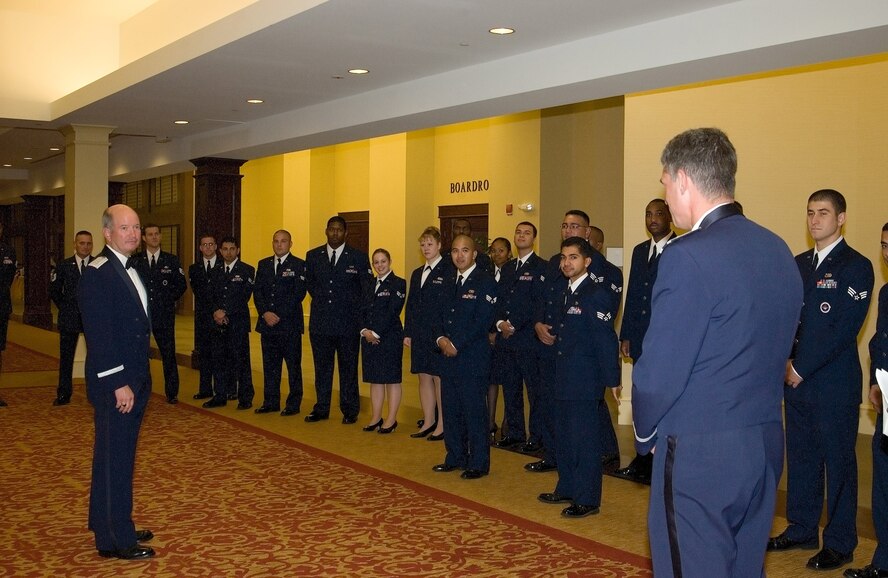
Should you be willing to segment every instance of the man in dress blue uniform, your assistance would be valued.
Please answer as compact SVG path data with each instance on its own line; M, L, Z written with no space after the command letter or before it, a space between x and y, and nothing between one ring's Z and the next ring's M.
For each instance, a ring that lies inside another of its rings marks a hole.
M539 494L539 500L548 503L572 502L561 514L569 518L579 518L598 513L601 501L602 473L602 429L601 418L610 421L609 415L603 416L600 408L604 401L604 388L620 386L620 374L617 337L609 314L612 304L609 290L591 278L587 269L596 250L582 237L571 237L562 242L561 270L568 281L553 329L556 337L556 378L555 403L559 417L557 429L557 459L559 479L554 492Z
M543 459L525 464L525 469L532 472L544 472L557 470L557 438L555 434L558 417L555 408L555 376L556 340L552 331L559 308L563 305L562 296L568 280L560 270L561 256L560 252L550 258L543 275L536 279L533 291L534 328L538 342L537 349L540 383L537 399L543 415ZM591 278L599 284L603 283L610 297L609 320L615 320L620 303L622 288L622 275L616 267L611 268L600 251L595 251L587 271ZM583 211L574 209L566 212L561 227L562 241L575 236L588 240L591 234L589 215ZM619 396L619 388L613 388L614 395ZM614 268L619 274L618 278L614 273Z
M611 474L619 468L620 460L619 446L609 408L606 401L602 399L599 405L599 419L601 442L600 446L603 472ZM610 303L608 310L611 316L607 320L613 329L622 300L623 279L622 270L611 262L605 259L602 264L604 272L603 276L594 280L609 289ZM590 233L588 240L593 249L600 254L604 256L604 233L602 229L596 226L590 226ZM611 389L616 404L620 405L622 386L618 384Z
M259 318L256 327L261 336L264 378L264 400L262 406L256 409L256 414L280 411L280 387L282 363L287 363L289 392L282 416L291 416L299 413L303 394L302 365L302 337L304 326L302 302L306 294L305 261L291 254L292 241L290 233L285 230L277 230L273 236L272 246L274 255L259 261L253 297Z
M175 316L176 302L184 294L186 287L186 279L178 258L174 255L161 249L161 236L160 227L155 224L147 224L143 229L142 239L145 245L145 251L135 256L135 265L144 282L148 292L152 331L160 353L162 361L167 402L173 404L178 403L179 377L175 349Z
M785 370L785 399L787 462L787 529L768 543L768 550L816 549L825 487L829 514L823 534L823 549L808 561L808 568L825 570L837 568L851 561L857 542L856 520L857 504L857 470L855 448L858 428L862 373L857 346L857 336L866 317L874 282L873 268L870 261L848 246L841 233L846 219L846 201L838 191L823 188L808 198L807 219L809 233L815 242L815 248L796 256L797 269L804 284L805 298L794 346Z
M783 462L781 382L802 302L802 287L786 244L774 234L738 214L733 203L737 157L733 145L721 130L710 128L688 130L669 141L661 157L666 199L677 227L691 231L665 247L654 287L650 325L644 339L643 353L633 370L633 413L638 453L655 452L648 521L654 574L659 577L761 576Z
M102 216L103 234L106 245L101 254L88 265L79 284L78 297L87 349L85 368L88 398L94 409L95 438L89 512L89 529L94 532L96 548L101 556L125 559L144 559L154 555L153 549L138 544L154 537L149 530L136 530L132 518L133 473L137 443L142 419L151 391L151 378L149 368L150 324L148 313L148 295L140 277L131 263L131 256L140 244L140 225L138 215L126 205L115 205L106 209Z
M254 282L254 268L239 259L239 244L233 236L223 237L220 251L224 262L222 272L212 281L213 299L213 318L218 334L214 342L214 379L218 386L212 399L204 403L203 408L224 407L228 400L238 399L237 410L246 410L252 407L254 392L251 367L249 334L251 330L250 323L249 301L252 294Z
M497 288L496 343L501 359L505 428L507 435L494 444L498 447L512 447L523 443L522 450L528 452L538 451L542 446L542 414L537 401L539 373L536 351L532 297L534 282L545 271L546 261L534 253L533 247L537 234L536 226L527 221L517 224L514 235L514 243L519 256L509 261L502 267ZM529 438L525 436L524 400L524 389L526 385L530 407L529 418Z
M195 347L198 356L199 372L199 384L198 391L192 398L198 400L213 398L214 394L214 371L215 364L213 356L214 340L219 337L213 318L213 280L220 280L223 270L222 259L218 258L216 238L211 235L202 235L199 240L200 259L189 267L189 281L194 298L194 321ZM217 382L215 387L220 388L221 384Z
M346 244L347 224L341 216L333 216L328 220L326 229L327 243L309 251L306 256L306 286L311 297L309 333L315 368L316 405L304 421L313 422L328 419L331 405L334 358L338 359L339 369L340 407L343 424L356 423L360 407L357 370L360 342L362 299L366 289L373 281L368 255Z
M674 235L671 226L672 218L665 200L657 198L649 202L645 210L645 226L651 237L635 246L632 253L628 286L620 333L620 348L623 356L636 363L641 356L643 340L650 322L650 315L652 292L658 269L659 258L668 242ZM651 454L643 455L637 454L627 467L617 470L614 475L640 483L650 485L653 459Z
M888 371L888 283L880 289L878 304L878 315L876 331L869 343L869 350L871 359L869 400L876 411L876 427L872 442L873 473L872 494L872 515L878 543L870 565L857 569L847 569L842 576L846 578L888 578L888 437L884 432L883 404L886 400L876 379L876 369ZM881 231L881 252L884 263L888 264L888 222Z
M2 241L3 228L3 224L0 222L0 371L2 371L2 356L6 346L6 341L8 326L8 321L12 311L11 296L11 285L15 277L17 270L16 254L13 248ZM0 397L0 407L4 407L8 404Z
M462 479L476 479L489 474L490 452L488 437L488 417L486 403L491 352L487 333L493 322L496 304L496 283L489 273L474 262L477 254L474 240L466 235L459 235L452 243L451 256L456 272L454 291L437 324L437 344L446 359L442 364L442 409L447 418L447 425L444 431L444 443L447 451L445 461L433 467L435 472L446 472L463 468Z
M59 263L53 275L49 290L50 297L58 308L57 325L60 337L59 378L56 398L53 402L54 406L68 405L73 391L72 379L74 358L77 344L82 328L81 316L77 300L77 288L84 269L92 259L93 238L90 232L83 230L76 233L74 244L75 254Z

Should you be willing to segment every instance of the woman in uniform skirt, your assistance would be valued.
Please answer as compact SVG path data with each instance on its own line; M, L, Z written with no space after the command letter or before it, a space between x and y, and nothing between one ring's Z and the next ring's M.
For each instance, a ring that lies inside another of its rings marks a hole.
M380 248L375 250L372 256L372 265L377 274L376 284L368 289L364 302L363 328L361 332L363 380L370 383L370 393L372 412L370 424L364 427L364 431L378 431L381 435L393 432L397 426L396 420L401 398L402 367L404 334L400 316L406 297L406 282L391 271L391 257L388 251ZM382 410L386 395L388 399L388 417L383 421Z
M456 278L452 260L441 256L441 232L435 227L427 227L419 238L420 247L426 263L412 272L410 283L410 290L406 304L404 345L411 349L411 372L419 375L419 391L423 417L420 430L410 435L415 438L427 437L432 441L443 440L444 422L441 404L440 364L443 358L439 352L433 327L442 314L442 306L453 292Z

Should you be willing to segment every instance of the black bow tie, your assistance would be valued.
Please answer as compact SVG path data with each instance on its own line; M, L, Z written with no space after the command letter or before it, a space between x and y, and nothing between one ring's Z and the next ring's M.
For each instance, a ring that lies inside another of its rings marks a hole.
M125 267L126 269L130 269L131 267L135 266L136 260L134 257L129 257L127 260Z

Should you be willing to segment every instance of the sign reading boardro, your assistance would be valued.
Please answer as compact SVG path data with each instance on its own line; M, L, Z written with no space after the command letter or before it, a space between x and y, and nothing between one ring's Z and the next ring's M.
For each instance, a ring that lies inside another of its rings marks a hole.
M456 182L450 182L450 194L459 193L485 191L489 191L489 180L486 179L482 180L475 180Z

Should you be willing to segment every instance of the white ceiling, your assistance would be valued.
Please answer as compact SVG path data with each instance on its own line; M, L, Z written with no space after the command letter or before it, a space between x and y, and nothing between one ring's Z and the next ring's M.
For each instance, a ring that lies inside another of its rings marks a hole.
M309 9L278 19L289 0L260 0L48 104L48 118L16 118L0 90L0 162L14 165L0 171L0 200L50 190L51 175L63 174L63 152L49 152L49 146L65 146L58 129L69 124L113 125L110 180L132 180L192 168L187 159L205 156L249 159L327 144L717 78L888 51L888 2L877 0L739 0L391 0L332 0L304 3ZM505 38L487 33L493 26L510 26L518 32ZM346 71L355 67L370 69L370 74L355 77ZM265 104L247 105L247 98L262 98ZM190 120L188 126L173 125L176 119ZM215 44L204 42L212 33Z

